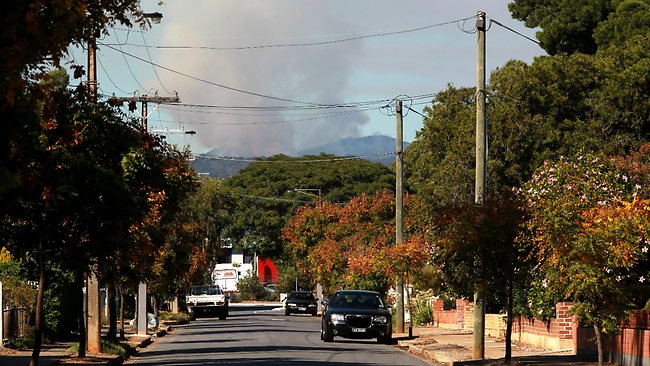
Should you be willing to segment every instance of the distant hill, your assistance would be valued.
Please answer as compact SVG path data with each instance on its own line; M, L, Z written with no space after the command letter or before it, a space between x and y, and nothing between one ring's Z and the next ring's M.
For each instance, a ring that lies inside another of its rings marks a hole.
M365 159L367 160L381 163L388 166L395 161L395 157L394 153L396 145L396 140L392 137L380 135L355 138L346 138L327 144L297 152L293 156L318 155L324 153L339 156L363 156L377 154L384 154L386 155L370 156ZM226 178L238 174L240 170L244 169L250 162L220 157L215 148L202 156L197 156L195 161L192 162L192 167L199 173L206 174L213 178ZM411 143L404 143L405 148Z
M227 178L238 174L243 169L249 165L250 163L246 161L230 160L221 158L217 159L209 157L208 156L218 157L215 155L211 155L209 152L205 157L201 156L197 156L195 160L190 165L200 174L205 174L212 178Z
M297 156L312 155L317 155L324 153L340 156L361 156L377 154L390 153L389 155L372 156L365 159L381 163L388 166L395 161L395 157L394 153L396 149L396 142L395 138L383 135L378 135L374 136L370 136L354 138L345 138L331 143L308 149L296 153ZM404 143L405 149L411 143Z

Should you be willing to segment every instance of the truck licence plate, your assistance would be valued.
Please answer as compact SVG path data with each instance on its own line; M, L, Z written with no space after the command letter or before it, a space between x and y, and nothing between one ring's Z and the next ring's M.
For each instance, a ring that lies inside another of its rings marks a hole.
M355 333L362 333L366 331L366 329L364 328L352 328L352 332Z
M306 308L304 307L299 307L299 311L306 311Z

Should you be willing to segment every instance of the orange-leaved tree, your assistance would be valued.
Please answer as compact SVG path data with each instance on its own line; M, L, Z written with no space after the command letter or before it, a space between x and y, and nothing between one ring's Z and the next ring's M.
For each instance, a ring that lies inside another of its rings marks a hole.
M430 257L423 238L407 218L406 233L407 240L395 246L395 198L388 191L370 196L363 194L350 200L346 205L339 205L323 202L299 208L283 231L287 252L299 268L312 279L322 284L327 291L339 288L358 288L375 290L385 293L391 285L396 273L405 272L408 268L422 266ZM405 206L414 199L407 197Z
M525 186L522 192L530 218L525 224L533 249L533 254L540 264L536 267L530 293L552 301L569 300L574 302L573 312L583 324L594 326L600 364L603 358L601 333L615 334L630 308L634 307L639 285L648 290L646 282L650 274L648 226L648 202L642 184L645 178L643 174L630 174L634 171L642 171L642 159L637 156L633 159L612 159L600 154L586 153L552 163L546 163ZM632 164L623 163L632 161L637 161Z

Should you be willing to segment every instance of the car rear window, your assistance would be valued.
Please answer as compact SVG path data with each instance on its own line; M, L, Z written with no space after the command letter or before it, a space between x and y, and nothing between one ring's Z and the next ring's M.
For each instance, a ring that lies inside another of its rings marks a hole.
M315 298L313 294L309 293L291 293L289 296L290 299L299 299L314 300Z
M330 304L334 307L364 308L385 308L385 304L379 296L375 294L357 293L336 293L332 299Z

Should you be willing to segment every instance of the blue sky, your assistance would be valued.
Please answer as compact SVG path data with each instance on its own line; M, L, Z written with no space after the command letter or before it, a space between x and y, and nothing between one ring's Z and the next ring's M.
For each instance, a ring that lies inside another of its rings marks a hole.
M398 2L381 0L167 0L160 6L156 0L144 0L142 10L163 13L162 22L143 32L139 29L129 31L119 26L110 30L111 34L99 40L98 77L100 93L127 96L136 94L170 96L178 92L182 105L149 105L149 127L154 130L193 130L197 135L164 133L171 143L190 147L195 154L214 150L221 156L259 156L281 153L288 154L343 138L381 134L395 137L395 118L379 108L398 95L427 96L413 101L413 109L421 111L434 94L449 85L474 87L476 77L476 36L473 32L477 10L485 11L487 16L533 38L535 31L512 19L507 9L508 0L405 0ZM494 24L487 33L487 68L489 73L511 58L531 62L534 56L545 54L535 43ZM422 125L422 117L413 112L405 116L404 139L411 142ZM85 64L84 50L75 49L71 54L76 62Z

